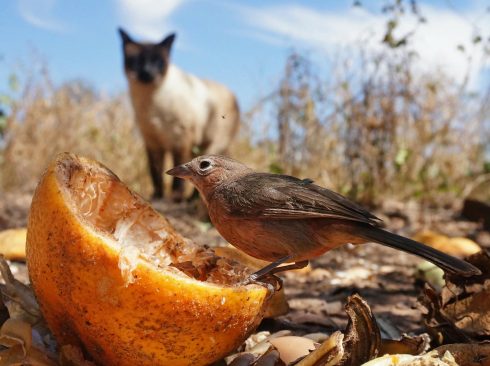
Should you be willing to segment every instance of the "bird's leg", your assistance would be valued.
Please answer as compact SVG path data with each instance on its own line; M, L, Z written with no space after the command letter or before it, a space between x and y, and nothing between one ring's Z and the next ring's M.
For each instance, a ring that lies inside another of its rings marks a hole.
M256 272L250 275L249 280L254 281L259 280L267 276L273 275L277 273L289 270L300 269L306 267L308 264L308 260L304 261L296 262L295 263L283 266L278 266L287 261L291 258L291 254L278 260L270 264Z

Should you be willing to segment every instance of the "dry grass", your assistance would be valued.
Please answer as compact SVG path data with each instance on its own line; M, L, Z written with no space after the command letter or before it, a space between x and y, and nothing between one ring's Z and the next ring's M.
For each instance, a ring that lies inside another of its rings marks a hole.
M20 97L13 101L5 130L5 145L0 173L1 187L8 191L32 192L41 173L56 154L66 151L75 152L99 160L108 166L134 189L146 195L150 192L150 181L146 169L147 164L141 137L133 121L133 115L126 96L121 94L112 97L100 95L90 87L82 82L76 81L57 87L53 85L46 69L36 79L31 75L24 79Z
M332 74L322 79L309 61L297 54L292 54L286 63L283 79L278 87L244 114L240 137L231 150L231 154L260 169L312 178L320 184L331 188L366 204L377 204L386 196L400 199L417 198L424 202L441 204L450 203L462 196L465 187L484 173L485 145L490 139L488 123L489 95L469 95L464 84L459 85L443 74L423 74L414 70L412 55L402 50L385 54L344 55L331 65ZM59 152L70 151L95 158L108 166L135 190L146 196L151 192L151 187L142 140L133 120L131 108L125 95L107 96L101 95L82 82L73 82L54 87L45 67L41 73L23 75L20 93L11 103L0 142L0 187L7 191L31 192L47 163Z
M413 55L404 51L392 51L378 55L364 54L339 59L331 68L335 72L321 80L309 61L298 54L292 54L287 61L283 79L278 89L258 104L247 121L252 131L259 125L264 129L264 114L269 116L277 135L272 141L262 141L254 147L262 151L260 161L268 163L271 170L306 176L366 204L379 203L382 198L391 197L400 199L417 198L429 203L446 204L461 196L466 185L484 173L485 146L490 139L487 112L490 106L488 95L476 95L468 93L465 84L458 84L442 73L424 74L414 68ZM351 59L360 60L352 64Z

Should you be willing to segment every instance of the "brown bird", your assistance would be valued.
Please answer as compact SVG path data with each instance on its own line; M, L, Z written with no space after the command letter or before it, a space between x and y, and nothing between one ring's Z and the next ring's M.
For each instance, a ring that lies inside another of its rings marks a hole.
M419 256L450 272L468 276L479 274L479 270L471 264L453 257L413 240L391 233L380 228L381 220L364 209L339 194L314 184L312 180L306 179L302 180L291 176L256 172L240 162L221 156L209 155L198 157L187 163L176 167L166 172L167 174L189 180L195 185L208 208L210 219L218 231L228 242L256 258L272 262L270 265L252 275L252 279L259 279L267 275L289 269L300 268L306 265L309 260L346 243L359 244L367 242L374 242ZM294 262L294 264L278 267L281 263Z

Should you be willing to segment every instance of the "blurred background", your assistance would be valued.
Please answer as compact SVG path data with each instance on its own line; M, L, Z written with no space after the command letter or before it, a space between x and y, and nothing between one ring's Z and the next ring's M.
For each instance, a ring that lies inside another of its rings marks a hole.
M135 123L123 71L121 43L116 28L121 25L139 40L159 41L170 32L178 33L171 60L187 72L223 83L236 93L242 112L240 133L229 153L258 169L307 177L368 206L380 206L387 200L413 201L425 207L451 207L471 195L478 195L478 201L489 202L490 189L490 3L486 1L418 1L398 0L376 1L249 1L125 0L69 2L57 0L18 0L3 3L0 26L0 191L5 201L14 194L29 197L48 162L59 152L70 151L95 158L108 166L135 190L147 198L152 190L142 139Z

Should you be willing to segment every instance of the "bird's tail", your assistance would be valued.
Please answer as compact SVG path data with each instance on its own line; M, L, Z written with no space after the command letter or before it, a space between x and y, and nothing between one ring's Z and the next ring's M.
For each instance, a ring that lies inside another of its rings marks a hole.
M471 264L452 256L446 254L424 244L375 227L366 227L361 230L360 234L367 240L376 242L423 258L431 262L446 271L464 276L469 276L481 274L480 270Z

